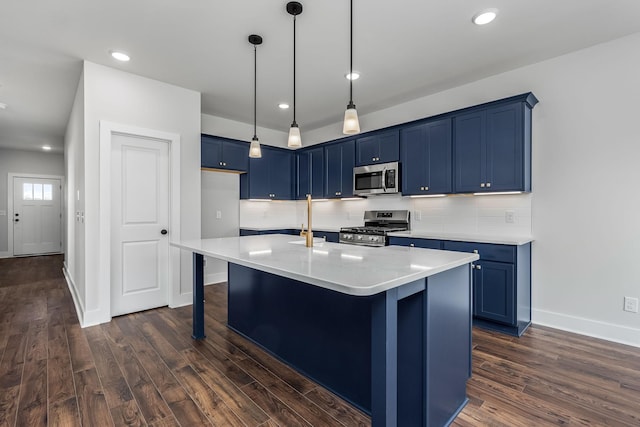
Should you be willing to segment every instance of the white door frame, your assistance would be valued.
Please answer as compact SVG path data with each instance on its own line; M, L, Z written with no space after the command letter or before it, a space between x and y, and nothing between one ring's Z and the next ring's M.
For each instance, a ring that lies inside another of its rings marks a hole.
M170 241L180 241L180 135L161 131L137 127L100 120L99 126L100 130L100 171L99 198L100 202L99 213L100 217L99 246L99 257L100 261L99 274L99 292L100 310L111 318L111 175L112 135L116 134L163 140L169 142L169 158L170 190L169 201L170 205L169 220ZM169 269L167 293L167 301L170 306L174 305L174 291L180 287L180 249L170 246L169 261Z
M9 172L7 180L7 193L8 197L7 210L7 224L8 238L7 257L14 257L14 233L13 228L14 206L14 184L13 182L15 177L50 179L59 179L61 187L60 194L60 201L62 218L60 218L61 226L61 235L62 249L57 253L64 253L66 232L65 221L63 221L64 214L62 213L66 212L66 206L63 202L65 184L63 176L26 173L15 173ZM4 254L0 253L0 257Z

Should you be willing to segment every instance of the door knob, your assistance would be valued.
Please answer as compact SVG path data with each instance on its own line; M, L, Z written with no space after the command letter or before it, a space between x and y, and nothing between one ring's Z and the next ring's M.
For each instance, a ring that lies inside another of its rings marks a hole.
M165 229L162 229L161 232L162 235L165 235L169 232Z
M15 219L15 222L19 222L19 219Z

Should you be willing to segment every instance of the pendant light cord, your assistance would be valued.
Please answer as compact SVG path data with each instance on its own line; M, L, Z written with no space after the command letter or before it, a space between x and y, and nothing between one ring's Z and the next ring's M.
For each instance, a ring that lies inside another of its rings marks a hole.
M257 139L257 83L257 47L258 46L254 45L254 135L253 139Z
M350 80L349 78L350 84L350 100L349 105L353 105L353 97L352 93L353 93L352 85L353 79L353 0L351 0L350 3Z
M293 22L293 123L291 124L296 125L296 15L294 15Z

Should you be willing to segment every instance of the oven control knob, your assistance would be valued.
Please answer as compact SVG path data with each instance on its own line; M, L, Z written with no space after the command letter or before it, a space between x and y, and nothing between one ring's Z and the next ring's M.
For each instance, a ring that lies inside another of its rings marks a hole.
M369 239L371 241L376 241L377 239L377 237L375 236L370 236Z
M357 240L362 240L362 235L358 235L356 236Z

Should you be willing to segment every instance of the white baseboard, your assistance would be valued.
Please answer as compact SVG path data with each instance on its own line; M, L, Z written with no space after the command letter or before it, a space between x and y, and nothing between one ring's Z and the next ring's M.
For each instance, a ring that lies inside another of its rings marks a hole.
M78 294L76 285L68 271L65 263L62 270L73 300L80 325L83 328L109 322L112 320L110 316L105 317L105 313L99 310L86 311L82 302Z
M546 326L562 330L631 346L640 347L640 329L619 325L558 313L536 309L532 309L532 323L537 325Z
M83 321L84 307L77 293L77 289L74 282L69 273L67 269L66 263L65 262L62 270L66 281L76 309L76 313L80 324L83 328Z

